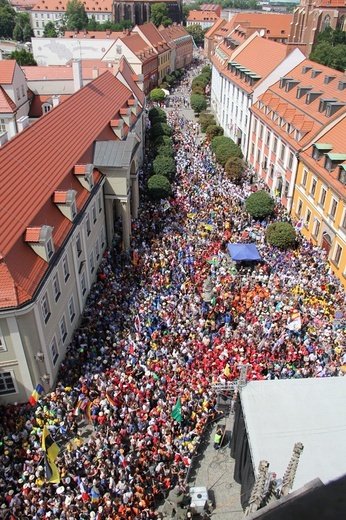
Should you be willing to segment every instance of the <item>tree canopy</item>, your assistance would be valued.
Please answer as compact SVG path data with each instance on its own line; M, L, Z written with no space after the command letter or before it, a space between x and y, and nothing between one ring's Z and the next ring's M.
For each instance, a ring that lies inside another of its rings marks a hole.
M34 58L33 54L24 49L20 49L22 50L17 50L12 52L9 57L8 59L15 60L18 64L22 66L25 65L37 65L37 64Z
M203 95L195 94L191 94L190 99L190 104L192 109L198 114L206 109L207 105L206 99Z
M57 37L57 32L55 26L53 22L50 21L45 25L43 35L44 37L53 38Z
M258 219L262 219L270 215L274 212L275 204L274 200L267 192L263 191L257 191L248 197L245 203L245 211L249 213L253 218Z
M171 157L166 156L162 155L159 155L154 159L152 169L154 174L157 175L162 175L170 180L173 178L176 172L175 162L173 158Z
M0 38L12 38L14 29L16 22L16 12L9 4L6 0L0 0Z
M309 58L313 61L337 70L342 71L346 70L346 32L339 30L333 30L330 26L318 34L316 39L317 43L313 48Z
M225 165L225 171L229 179L236 184L240 183L242 179L244 172L246 168L246 164L241 158L235 157L230 157L232 158L228 159Z
M157 27L161 26L162 24L165 28L166 27L172 24L172 20L169 17L169 13L167 5L164 3L156 3L152 5L151 10L151 14L150 21Z
M31 37L35 35L31 27L30 16L28 12L22 12L17 15L16 24L13 31L13 39L19 41L23 42L30 41Z
M187 27L186 28L187 32L192 36L197 46L203 46L204 44L204 34L206 33L207 29L203 29L200 24L194 24Z
M150 91L150 100L154 102L158 102L159 103L163 101L165 97L165 92L160 88L156 88Z
M149 178L147 186L148 186L148 193L151 198L157 200L164 199L169 197L171 193L171 185L168 179L161 175L154 175Z
M279 221L280 222L275 222L269 225L266 231L266 237L268 242L275 247L277 247L280 249L286 249L290 248L294 246L296 241L296 232L293 226L289 222Z
M83 30L87 28L88 24L88 17L85 8L84 3L80 0L71 0L67 2L66 13L66 26L67 30Z

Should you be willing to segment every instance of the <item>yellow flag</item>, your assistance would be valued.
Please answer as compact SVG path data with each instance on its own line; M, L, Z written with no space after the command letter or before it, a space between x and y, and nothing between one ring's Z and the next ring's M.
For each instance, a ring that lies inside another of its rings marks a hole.
M224 369L224 374L227 378L230 374L230 368L228 363L227 363Z

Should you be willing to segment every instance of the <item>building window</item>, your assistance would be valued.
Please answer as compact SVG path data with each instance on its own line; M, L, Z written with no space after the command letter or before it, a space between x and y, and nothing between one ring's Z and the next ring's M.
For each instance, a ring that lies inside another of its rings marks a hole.
M342 254L342 247L338 244L337 243L335 250L334 261L336 265L340 265L339 264Z
M73 297L71 297L68 303L69 316L70 318L71 323L73 322L75 315L75 311Z
M334 199L332 199L332 201L329 215L333 220L335 217L335 216L337 208L337 201Z
M346 230L346 211L345 209L342 221L341 227Z
M2 133L6 132L6 124L5 119L1 118L0 121L0 133Z
M82 293L84 296L86 292L86 286L85 273L83 272L80 278L80 281Z
M99 243L98 238L95 243L95 249L96 259L98 260L100 256Z
M48 299L46 294L45 294L42 299L41 302L41 306L43 318L45 322L46 323L47 323L51 314L50 311Z
M22 83L21 87L22 97L26 96L25 95L24 85Z
M20 92L18 86L16 89L16 99L19 100L20 98Z
M281 161L284 161L286 148L284 144L282 144L281 149L280 157Z
M3 371L5 372L0 372L0 395L12 394L17 392L15 385L13 371Z
M93 251L91 251L90 255L89 259L90 257L90 272L93 273L95 268L94 255Z
M89 236L91 232L90 218L88 214L87 216L86 219L86 225L87 235Z
M284 197L287 198L289 193L289 186L290 186L288 181L285 182L284 191Z
M81 241L79 233L76 237L76 246L78 258L81 254L82 252L82 248Z
M307 208L305 223L305 225L308 229L309 227L309 226L311 219L311 211L308 209Z
M48 239L46 243L47 256L49 259L53 256L54 252L52 239Z
M314 197L316 192L317 182L317 181L314 177L312 180L311 186L310 195Z
M67 330L66 325L65 316L63 315L59 322L61 338L63 344L67 336Z
M50 344L50 351L53 364L54 365L55 365L59 357L59 355L58 351L55 337L54 336Z
M96 223L97 219L96 215L96 211L95 204L93 204L92 207L92 219L94 224Z
M0 329L0 352L3 352L7 351L6 343L5 342L2 332L1 327Z
M326 198L326 196L327 192L325 188L322 188L321 191L320 201L320 205L321 205L323 209L325 204Z
M257 151L257 163L260 163L261 150L259 148Z
M269 157L265 156L264 155L263 160L262 166L263 170L265 170L266 171L268 167L268 158Z
M271 134L269 130L267 131L266 140L266 145L269 146L270 142L270 140Z
M72 219L74 219L77 214L76 202L74 200L71 205L71 211Z
M303 203L301 199L299 199L298 204L297 211L296 213L298 217L301 217L303 205Z
M274 173L274 165L272 162L269 169L269 175L270 179L273 179Z
M276 155L277 150L278 140L275 136L273 144L273 151Z
M69 277L69 268L68 263L67 256L65 256L62 261L63 270L64 278L65 283Z
M52 281L54 296L55 301L57 302L59 298L61 293L60 290L60 286L58 276L58 274L55 274Z
M319 235L320 229L320 225L321 227L320 221L316 219L315 221L313 233L313 236L317 239Z
M288 167L291 171L292 169L294 156L293 152L290 152L289 155Z
M101 193L98 197L98 210L100 214L102 211L102 204Z
M254 142L252 142L251 147L251 156L254 157L255 150L255 146Z
M308 170L304 169L303 172L302 179L302 183L301 183L304 188L306 188L308 174Z
M102 228L100 233L101 247L103 248L105 245L105 237L104 228Z
M262 141L263 137L263 133L264 127L261 123L260 128L259 137Z

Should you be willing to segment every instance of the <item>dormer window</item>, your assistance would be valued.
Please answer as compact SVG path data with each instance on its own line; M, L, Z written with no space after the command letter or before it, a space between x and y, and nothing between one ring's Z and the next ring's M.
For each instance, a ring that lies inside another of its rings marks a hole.
M85 165L79 164L81 165L75 165L74 169L74 173L83 187L89 191L93 190L94 184L94 176L93 178L94 165L92 164L83 164Z
M346 164L343 164L339 166L339 170L338 179L345 187L346 185Z
M24 241L30 245L31 247L41 258L48 263L53 256L55 251L54 248L54 243L52 235L53 227L45 225L40 227L28 227L25 232Z
M77 192L76 190L60 191L58 190L54 192L53 201L57 206L62 213L66 217L70 220L73 221L77 214L76 196Z
M327 153L326 155L325 164L325 168L328 172L332 172L338 164L342 163L342 162L346 161L346 154L338 153Z

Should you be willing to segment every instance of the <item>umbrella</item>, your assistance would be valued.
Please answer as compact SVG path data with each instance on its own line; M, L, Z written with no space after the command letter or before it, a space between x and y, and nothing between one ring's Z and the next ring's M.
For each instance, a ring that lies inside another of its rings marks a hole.
M160 89L164 92L165 96L166 97L170 95L170 92L166 89Z

